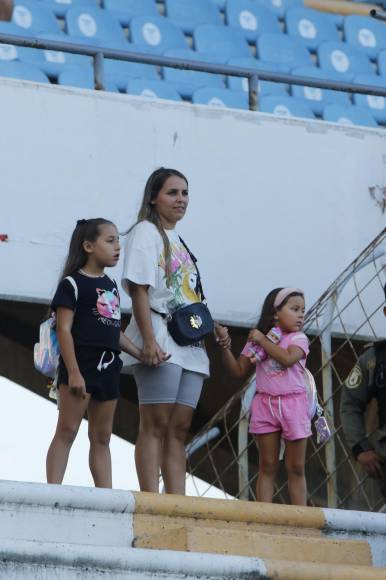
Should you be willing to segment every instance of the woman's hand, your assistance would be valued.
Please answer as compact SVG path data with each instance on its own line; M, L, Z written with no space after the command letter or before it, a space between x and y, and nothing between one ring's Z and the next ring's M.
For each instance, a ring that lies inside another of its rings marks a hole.
M215 323L215 329L216 343L224 349L230 349L231 345L231 339L229 335L228 328L217 323Z
M84 379L80 372L75 372L68 375L68 384L70 393L79 398L84 399L86 398L86 388Z
M257 344L260 344L261 342L265 337L265 335L260 331L256 329L252 329L249 333L248 337L248 341L251 342L253 342Z
M167 361L171 355L164 352L161 348L156 341L151 341L153 342L144 343L141 358L142 362L148 366L158 366L163 362Z

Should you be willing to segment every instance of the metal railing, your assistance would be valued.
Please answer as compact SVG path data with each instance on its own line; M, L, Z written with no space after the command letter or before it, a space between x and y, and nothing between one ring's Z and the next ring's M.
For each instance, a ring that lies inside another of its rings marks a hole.
M94 85L96 90L104 90L104 58L109 59L179 69L245 78L248 80L249 109L254 111L258 110L258 84L259 80L323 89L375 96L386 97L386 89L380 87L301 76L278 72L272 72L252 68L174 58L105 47L67 42L56 40L43 39L0 33L0 43L36 49L57 51L67 53L78 54L92 57L94 72ZM371 13L374 18L386 21L386 13L380 13L372 9Z

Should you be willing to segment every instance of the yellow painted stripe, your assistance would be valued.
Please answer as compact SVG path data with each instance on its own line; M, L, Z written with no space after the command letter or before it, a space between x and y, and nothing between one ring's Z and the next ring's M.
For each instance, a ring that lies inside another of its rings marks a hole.
M325 526L326 520L322 509L316 508L231 500L224 500L199 498L174 495L164 495L142 492L133 492L135 499L135 514L160 515L174 517L185 517L197 519L203 519L222 520L236 522L245 522L321 529Z

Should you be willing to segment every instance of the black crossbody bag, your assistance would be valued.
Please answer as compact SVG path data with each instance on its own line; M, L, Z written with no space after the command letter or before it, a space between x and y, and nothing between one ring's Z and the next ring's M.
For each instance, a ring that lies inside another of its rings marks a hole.
M161 313L153 309L152 310L167 320L167 327L170 334L176 343L181 346L188 346L199 342L214 331L214 322L207 306L202 286L200 273L197 264L197 260L181 237L178 237L187 251L193 263L197 273L197 288L201 297L201 302L195 303L179 308L171 314Z

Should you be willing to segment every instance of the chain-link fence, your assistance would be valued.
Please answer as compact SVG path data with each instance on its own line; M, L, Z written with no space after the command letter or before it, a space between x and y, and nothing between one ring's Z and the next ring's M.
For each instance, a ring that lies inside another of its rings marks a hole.
M308 445L306 469L309 505L355 509L380 510L385 501L376 482L367 478L366 474L352 458L344 438L339 413L341 390L345 379L368 343L386 337L386 323L383 315L386 253L386 228L350 265L324 293L306 314L304 329L310 340L310 353L306 364L315 377L319 398L331 427L332 437L324 446L318 446L313 435ZM193 480L205 473L207 485L203 491L202 483L197 493L203 496L210 494L213 487L221 489L225 495L245 499L255 499L255 487L258 470L258 454L254 440L248 433L249 408L254 392L254 376L239 393L234 395L216 414L194 440L195 447L188 449L188 469ZM285 468L281 465L274 501L289 503ZM373 431L376 427L376 409L370 404L367 416L367 427Z

